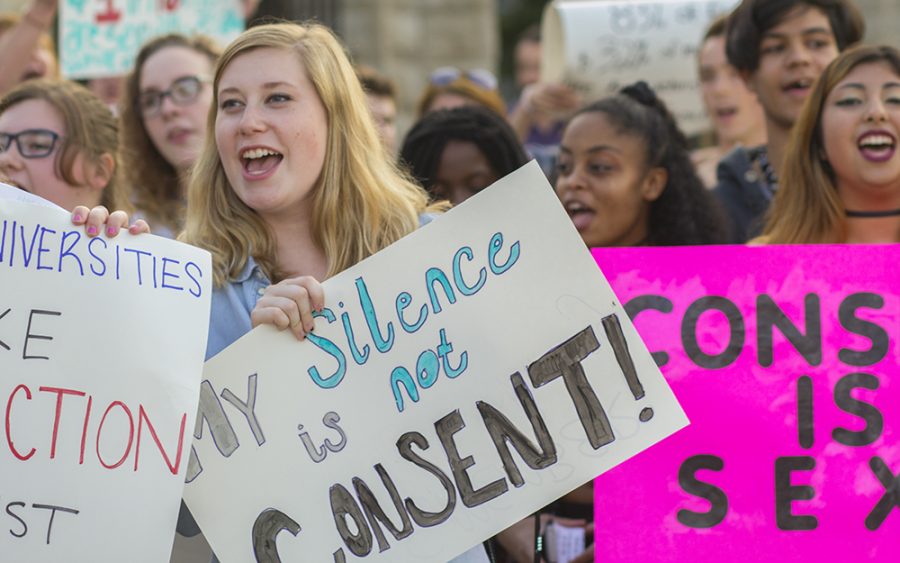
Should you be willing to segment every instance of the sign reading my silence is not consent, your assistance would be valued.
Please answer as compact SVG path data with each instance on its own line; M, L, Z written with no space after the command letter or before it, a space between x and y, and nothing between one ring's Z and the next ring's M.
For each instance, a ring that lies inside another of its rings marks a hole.
M67 561L158 563L169 559L195 418L209 315L210 293L210 257L205 251L149 235L87 238L80 227L72 226L69 213L53 206L22 202L27 194L0 185L0 425L0 560L35 563Z
M307 342L261 326L206 363L185 500L222 563L257 561L446 561L686 425L685 416L537 165L533 162L418 231L325 283L326 307Z
M604 561L813 561L896 561L900 550L900 449L897 442L900 419L900 354L895 337L900 333L900 299L897 288L900 245L818 246L609 249L596 249L595 256L693 422L689 428L602 476L596 483L597 555Z

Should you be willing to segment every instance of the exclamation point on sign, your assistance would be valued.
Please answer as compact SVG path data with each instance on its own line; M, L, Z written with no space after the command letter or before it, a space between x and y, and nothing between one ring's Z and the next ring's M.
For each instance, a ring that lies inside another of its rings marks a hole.
M619 320L616 314L603 317L602 323L607 337L613 349L617 361L624 374L630 390L637 401L645 396L644 389L639 379ZM649 407L644 407L639 414L639 421L648 422L653 416L653 410Z

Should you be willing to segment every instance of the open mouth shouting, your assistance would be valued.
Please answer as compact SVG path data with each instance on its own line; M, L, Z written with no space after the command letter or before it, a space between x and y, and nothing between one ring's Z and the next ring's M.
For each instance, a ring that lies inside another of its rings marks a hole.
M893 155L896 149L896 138L887 131L869 131L860 136L857 142L857 145L863 157L867 160L873 162L883 162L890 159Z
M565 209L573 223L576 229L580 232L589 227L593 220L596 214L595 210L578 201L570 201L564 204Z
M264 147L256 147L242 150L240 156L243 174L246 179L253 180L263 179L269 177L277 168L283 159L283 155L272 149Z
M810 91L814 83L814 79L810 78L802 78L793 80L783 84L782 88L784 92L793 97L800 98L806 98Z

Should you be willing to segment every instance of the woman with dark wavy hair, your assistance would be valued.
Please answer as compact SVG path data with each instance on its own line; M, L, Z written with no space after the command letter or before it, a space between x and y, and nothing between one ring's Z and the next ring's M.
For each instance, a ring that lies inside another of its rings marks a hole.
M811 93L789 140L780 188L772 204L763 234L756 242L780 244L846 243L881 243L900 242L900 154L897 149L900 138L900 51L889 46L858 46L844 52L826 68Z
M654 246L712 244L723 242L724 233L719 208L710 193L705 189L692 164L687 141L664 104L645 83L640 82L623 89L617 94L592 103L578 111L568 123L563 133L557 169L556 192L588 247L649 245Z

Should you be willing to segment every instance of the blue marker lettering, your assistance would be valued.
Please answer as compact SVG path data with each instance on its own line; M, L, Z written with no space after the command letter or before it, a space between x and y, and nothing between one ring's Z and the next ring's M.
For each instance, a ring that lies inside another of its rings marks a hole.
M192 289L188 289L189 293L195 297L199 298L202 293L202 288L199 279L202 279L203 275L199 266L193 262L187 262L184 267L185 274L194 282L196 288L196 292ZM192 275L190 269L191 265L196 271L196 276Z
M183 291L184 287L180 286L167 284L167 278L173 278L177 280L181 277L168 271L167 270L167 265L170 264L179 265L180 261L164 257L162 259L162 287L166 289L173 289L179 291Z
M382 335L372 301L369 295L365 282L361 276L355 280L356 288L369 331L376 347L380 352L385 353L391 349L394 341L394 332L393 325L390 321L386 324L387 336L385 339Z
M438 354L441 358L444 371L447 375L451 379L456 377L465 371L467 367L467 352L464 351L460 356L460 361L457 367L453 368L450 364L449 355L453 350L452 344L447 342L446 338L445 329L440 329L439 333L440 337L440 344L437 349Z
M129 253L133 253L136 258L138 285L141 286L142 284L141 256L151 256L150 252L143 251L136 249L128 248L124 248L124 252Z
M460 265L460 260L464 255L470 263L474 256L471 248L466 246L459 249L454 256L453 261L453 274L455 285L462 295L469 296L473 295L479 291L484 285L486 281L486 270L483 266L479 271L479 275L478 280L474 286L468 286L463 278Z
M331 341L313 333L307 333L307 339L320 349L331 356L337 361L338 365L334 373L330 376L323 379L317 367L312 365L307 371L313 382L321 388L332 388L338 385L342 380L346 372L346 359L344 353ZM317 318L323 317L331 324L336 320L334 314L330 309L324 308L322 312L314 312L312 317Z
M491 238L488 251L490 268L494 274L499 275L503 273L513 266L519 258L520 252L520 245L519 241L515 242L510 248L510 252L506 261L502 264L498 265L495 260L497 253L503 245L503 233L497 232Z
M435 314L439 313L442 309L434 288L435 282L439 282L444 291L445 296L450 304L455 304L456 300L455 294L447 277L439 268L431 267L426 272L425 276L426 282L426 286L431 304L432 310Z
M362 365L368 360L370 348L368 344L363 345L362 351L358 350L348 312L343 312L341 315L342 325L354 360L358 365Z
M392 371L390 383L397 407L399 412L403 412L404 408L404 402L400 388L401 384L405 389L410 399L414 402L418 402L419 398L418 390L408 370L401 366L396 368Z
M403 329L408 333L414 333L423 325L428 315L428 309L426 305L421 305L419 316L415 323L409 324L405 319L402 312L411 304L412 300L411 295L407 292L401 292L397 297L395 304L398 318Z
M48 270L52 271L53 268L50 266L42 266L42 254L49 252L50 249L44 246L44 236L48 233L52 234L56 234L57 231L43 227L41 227L40 238L39 238L37 254L37 270Z
M6 242L7 224L7 220L3 220L2 237L0 240L0 264L4 261Z
M80 275L84 277L84 270L82 262L80 258L77 254L71 252L75 245L80 241L81 235L79 231L70 231L62 233L57 271L61 273L63 260L67 256L74 258L79 268ZM66 248L66 243L67 239L74 236L75 241Z
M40 225L36 225L32 237L31 242L27 250L25 247L25 239L26 241L24 226L20 224L20 239L23 257L24 268L28 268L32 258L35 244L37 240L41 227Z
M438 357L435 352L429 349L421 353L417 359L416 370L418 382L420 386L424 389L431 387L437 380L439 372L439 364Z
M94 275L99 277L105 275L107 267L101 257L95 254L93 248L95 244L102 244L105 250L109 247L104 239L97 237L89 240L88 245L88 252L92 258L96 260L102 268L99 272L95 268L93 262L90 266L90 270Z

